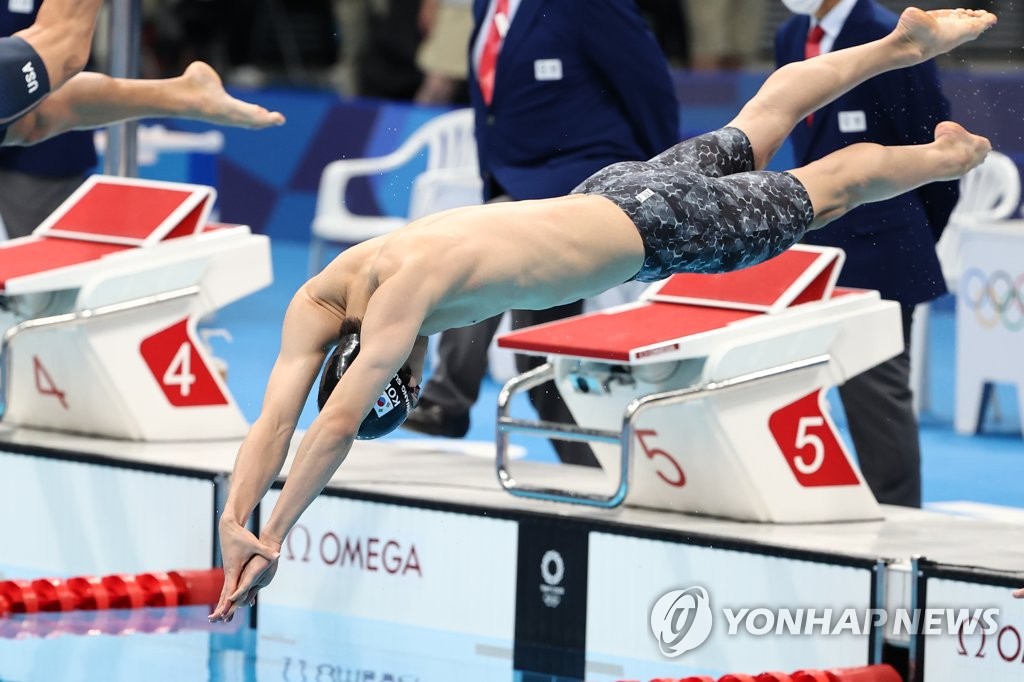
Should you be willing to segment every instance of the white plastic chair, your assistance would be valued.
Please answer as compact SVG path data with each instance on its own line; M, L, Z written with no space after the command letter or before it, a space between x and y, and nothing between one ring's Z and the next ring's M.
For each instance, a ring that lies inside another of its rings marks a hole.
M147 125L138 127L137 142L137 158L139 166L153 166L160 160L161 154L174 154L197 153L214 155L222 152L224 145L224 134L219 131L208 131L201 133L194 133L172 130L160 125ZM108 138L106 129L100 129L94 132L94 144L98 153L102 155L106 153Z
M441 211L464 206L474 205L482 203L482 194L483 184L475 160L471 167L439 168L422 172L415 179L412 186L408 216L409 221Z
M1020 205L1021 193L1021 183L1019 171L1013 160L1001 152L991 151L983 163L963 177L960 183L961 196L937 245L939 257L948 287L955 291L960 276L959 249L962 229L965 225L998 221L1011 217Z
M356 243L391 232L410 220L436 211L481 201L481 182L479 177L472 110L467 108L445 113L430 120L413 133L398 149L382 157L337 160L326 166L321 177L314 220L311 227L310 274L314 274L321 269L324 247L328 242L350 244ZM344 202L348 183L355 177L381 175L399 168L426 151L427 168L413 183L408 217L358 215L351 212Z
M997 151L991 151L982 164L965 175L960 182L960 198L936 247L945 280L950 291L957 291L961 269L959 250L962 232L965 226L1009 219L1020 206L1021 192L1020 172L1011 158ZM929 386L927 373L930 306L925 303L917 306L910 345L911 373L910 380L914 395L915 410L918 414L929 409Z

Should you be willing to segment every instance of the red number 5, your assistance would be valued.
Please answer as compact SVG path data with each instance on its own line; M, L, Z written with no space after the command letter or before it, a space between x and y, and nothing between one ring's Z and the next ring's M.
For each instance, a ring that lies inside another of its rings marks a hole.
M658 435L655 430L648 429L646 430L637 430L636 435L641 447L648 459L653 460L659 458L665 459L671 465L670 477L660 470L656 472L659 477L668 484L674 487L682 487L686 484L686 479L683 471L680 465L673 456L661 448L649 447L645 439L646 438Z

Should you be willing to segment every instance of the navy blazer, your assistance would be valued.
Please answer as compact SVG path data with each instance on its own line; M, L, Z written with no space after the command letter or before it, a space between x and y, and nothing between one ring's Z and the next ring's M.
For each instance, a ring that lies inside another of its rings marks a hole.
M563 196L596 171L615 162L648 159L679 141L679 108L666 59L632 0L522 0L503 43L497 62L493 100L489 107L483 103L472 50L489 6L489 0L474 0L475 29L469 45L471 102L476 114L476 133L481 173L485 181L485 193L489 199L493 179L515 200Z
M841 247L848 257L838 283L847 286L877 289L884 298L910 305L933 299L947 291L934 246L959 196L957 181L930 184L887 201L864 205L804 238L807 243ZM921 144L933 141L935 124L950 117L950 105L942 92L935 63L929 63L883 74L864 83L815 113L811 127L801 121L790 136L797 166L802 166L853 143L872 142L887 145ZM873 0L858 0L835 42L833 51L872 41L890 33L899 18ZM779 66L803 59L810 18L796 15L779 28L775 41L776 61Z

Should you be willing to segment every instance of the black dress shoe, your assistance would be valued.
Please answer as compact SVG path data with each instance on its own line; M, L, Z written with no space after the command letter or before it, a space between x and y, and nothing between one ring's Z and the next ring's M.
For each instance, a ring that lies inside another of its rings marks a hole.
M427 435L454 438L463 438L469 430L470 423L469 414L454 415L446 414L440 406L422 399L420 403L411 413L403 424L402 428Z

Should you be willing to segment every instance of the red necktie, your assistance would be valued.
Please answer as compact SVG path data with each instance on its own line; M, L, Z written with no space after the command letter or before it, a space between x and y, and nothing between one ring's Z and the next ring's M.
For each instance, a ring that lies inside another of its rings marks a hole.
M504 38L503 31L499 30L499 22L504 22L507 28L508 0L496 0L494 11L482 51L478 71L478 78L480 87L485 103L489 106L493 98L497 58Z
M811 29L807 37L805 44L805 59L810 59L819 56L821 52L821 41L825 34L820 24L818 24ZM813 121L813 112L804 120L809 127Z

